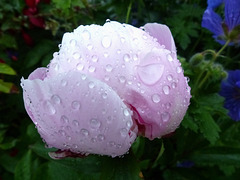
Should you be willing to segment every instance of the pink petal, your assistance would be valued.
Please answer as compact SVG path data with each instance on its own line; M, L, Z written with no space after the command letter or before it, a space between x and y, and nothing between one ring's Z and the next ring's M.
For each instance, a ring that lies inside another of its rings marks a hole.
M46 76L47 70L47 68L38 68L32 72L29 76L28 79L31 80L37 79L44 80L47 75Z
M125 154L129 149L136 137L136 133L131 130L133 123L131 117L131 111L122 101L113 89L104 83L96 79L76 71L70 71L70 72L56 75L55 77L44 79L43 81L39 79L29 80L22 80L24 92L24 100L25 106L29 115L36 126L41 136L48 145L63 150L69 150L75 153L79 153L109 155L113 157Z
M156 38L159 43L160 44L165 46L169 51L176 52L176 48L175 45L170 29L165 25L160 24L156 23L148 23L144 25L144 27L145 31L149 33L149 34L155 38Z

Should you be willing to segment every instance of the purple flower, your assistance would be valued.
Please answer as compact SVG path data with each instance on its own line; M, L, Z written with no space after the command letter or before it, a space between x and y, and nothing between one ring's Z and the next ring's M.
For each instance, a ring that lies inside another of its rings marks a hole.
M213 1L208 0L208 7L204 13L203 16L202 23L202 27L206 28L211 31L214 35L213 36L218 43L223 44L227 41L225 40L230 40L232 45L235 43L239 43L240 41L240 34L239 30L240 22L240 1L238 0L232 0L224 1L225 5L225 10L224 15L225 13L225 17L224 21L214 10L221 2L220 0L211 0Z
M240 121L240 70L236 70L234 71L229 71L228 74L228 78L224 81L222 82L221 87L220 95L224 97L225 97L225 102L224 107L229 110L229 111L228 115L234 120L236 121Z

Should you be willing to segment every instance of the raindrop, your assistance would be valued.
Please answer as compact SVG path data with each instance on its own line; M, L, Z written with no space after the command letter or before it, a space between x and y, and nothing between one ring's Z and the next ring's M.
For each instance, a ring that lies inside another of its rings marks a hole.
M87 46L88 50L92 50L93 49L93 45L89 44Z
M127 125L128 128L131 128L132 124L132 121L127 121L126 125Z
M74 60L75 58L76 60L80 58L80 54L77 52L73 53Z
M102 141L105 139L104 135L100 134L97 136L97 140L101 142Z
M45 111L47 112L51 115L55 114L56 112L56 110L53 106L50 101L46 100L48 101L44 101L43 106Z
M115 142L114 141L110 141L109 143L108 141L108 146L111 147L115 146Z
M94 88L95 86L94 82L91 81L91 83L90 81L88 85L90 89Z
M124 76L120 76L119 79L120 83L125 83L126 79Z
M182 69L179 65L176 69L177 73L181 73L182 71Z
M128 110L129 109L124 109L123 113L124 113L125 116L129 116L130 114Z
M105 68L107 72L111 72L113 68L112 65L108 64L107 64Z
M109 48L111 45L112 41L110 37L108 36L104 36L102 40L102 46L105 48Z
M73 101L71 105L74 110L79 110L81 106L80 102L78 101Z
M87 78L86 74L82 74L81 77L82 80L85 80Z
M164 94L168 95L170 90L170 87L168 85L164 85L166 86L163 86L163 90Z
M171 61L169 62L173 61L173 59L171 55L172 54L168 54L167 57L168 61Z
M163 121L163 122L167 122L170 118L170 114L167 112L163 112L165 113L162 113L161 117Z
M133 60L136 61L138 60L138 55L136 54L133 55Z
M77 120L73 120L72 124L75 126L79 126L79 122Z
M94 143L96 142L96 138L91 138L91 142Z
M120 131L120 133L122 137L126 137L128 133L127 129L126 128L122 128Z
M169 81L172 81L173 79L173 77L170 73L167 77L168 82Z
M69 119L64 115L62 115L61 118L62 123L67 124L65 123L69 123Z
M105 92L106 93L102 93L102 98L105 99L107 98L107 93Z
M86 136L90 135L89 134L88 130L87 130L83 128L84 129L80 129L82 130L80 131L82 135Z
M93 66L89 66L88 70L90 71L88 72L94 72L96 68Z
M85 30L82 32L82 36L85 40L89 40L91 37L91 35L89 31Z
M156 94L152 95L152 101L155 103L159 103L160 101L160 95L159 94Z
M104 79L105 81L109 81L110 77L107 75L105 75Z
M91 119L90 122L91 128L96 129L97 129L101 126L101 122L100 122L96 119Z
M74 149L78 149L78 145L74 144L72 146Z
M57 95L53 95L51 98L52 102L55 104L60 104L61 102L61 100L59 96Z
M76 46L77 43L76 40L72 39L70 40L70 44L72 47Z
M68 85L67 84L67 81L63 79L61 81L61 85L64 86Z
M161 78L164 71L164 66L161 64L149 64L151 65L142 66L138 66L137 71L139 77L144 84L148 85L152 85L158 82Z
M92 61L95 62L99 61L98 60L98 57L95 55L92 56Z
M120 54L121 52L121 50L119 48L117 51L117 54Z
M63 136L67 135L65 134L67 133L63 130L59 130L58 133Z
M168 110L171 106L171 103L166 103L166 107Z
M112 21L110 19L106 19L106 23L110 23Z
M177 87L177 83L173 82L171 85L171 86L173 89Z
M106 59L109 55L107 52L104 52L104 56Z
M123 57L125 62L129 62L130 60L130 55L129 54L125 54L124 57Z
M69 136L66 137L68 141L71 141L72 138Z
M30 98L26 98L26 105L29 106L32 102Z
M82 71L84 67L84 65L80 63L78 63L77 66L77 70Z

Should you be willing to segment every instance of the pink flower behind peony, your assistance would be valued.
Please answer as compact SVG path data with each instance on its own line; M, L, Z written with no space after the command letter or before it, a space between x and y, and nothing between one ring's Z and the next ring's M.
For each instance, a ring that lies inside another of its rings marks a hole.
M48 69L42 68L35 70L26 80L22 79L22 86L24 90L24 101L27 112L36 125L41 136L49 146L77 153L87 153L117 156L125 154L135 139L138 133L150 139L161 137L174 131L179 125L188 107L190 98L190 89L184 76L180 63L177 59L175 44L170 31L167 26L154 23L145 25L144 30L125 24L107 21L103 26L94 25L86 26L80 26L71 33L65 33L59 51L54 56L49 65Z

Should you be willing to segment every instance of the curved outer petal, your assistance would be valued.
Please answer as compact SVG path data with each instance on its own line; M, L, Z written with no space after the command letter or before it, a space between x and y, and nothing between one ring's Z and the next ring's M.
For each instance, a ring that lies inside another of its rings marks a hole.
M231 30L238 25L240 25L240 1L238 0L228 0L226 1L225 2L225 19L226 23L228 26L230 30Z
M77 71L72 71L54 76L54 77L41 80L37 77L39 70L34 72L29 76L37 78L30 80L26 80L22 79L22 86L24 90L24 99L25 107L29 115L36 126L40 135L48 145L63 150L69 150L76 153L86 153L116 156L118 155L122 155L127 152L136 137L136 133L131 130L133 123L131 117L131 112L116 93L106 84L94 78L85 75Z
M204 12L202 20L202 27L206 28L214 34L214 37L220 36L225 34L224 33L221 23L222 23L222 18L210 8L209 8Z
M172 39L166 40L161 38L161 35L155 37L150 36L147 32L129 25L122 24L115 22L108 22L102 26L93 25L89 26L80 26L72 33L65 33L64 35L59 53L55 53L49 68L48 79L60 73L76 70L89 75L105 82L115 90L120 97L136 111L132 117L137 120L139 124L143 125L145 129L144 133L146 137L152 139L156 137L160 137L173 131L178 127L186 111L189 104L190 94L190 89L184 77L180 63L176 58L176 52L172 52L165 48L166 46L172 50L173 44ZM167 31L163 25L160 33ZM172 38L168 30L167 36ZM151 29L149 24L146 29ZM158 40L164 44L158 44ZM153 36L157 34L152 32ZM166 34L162 34L164 37Z
M168 51L176 52L176 48L170 29L165 25L164 25L156 23L147 23L144 27L145 31L149 33L149 34L157 39L159 44L162 45L164 45L166 49L170 50Z

